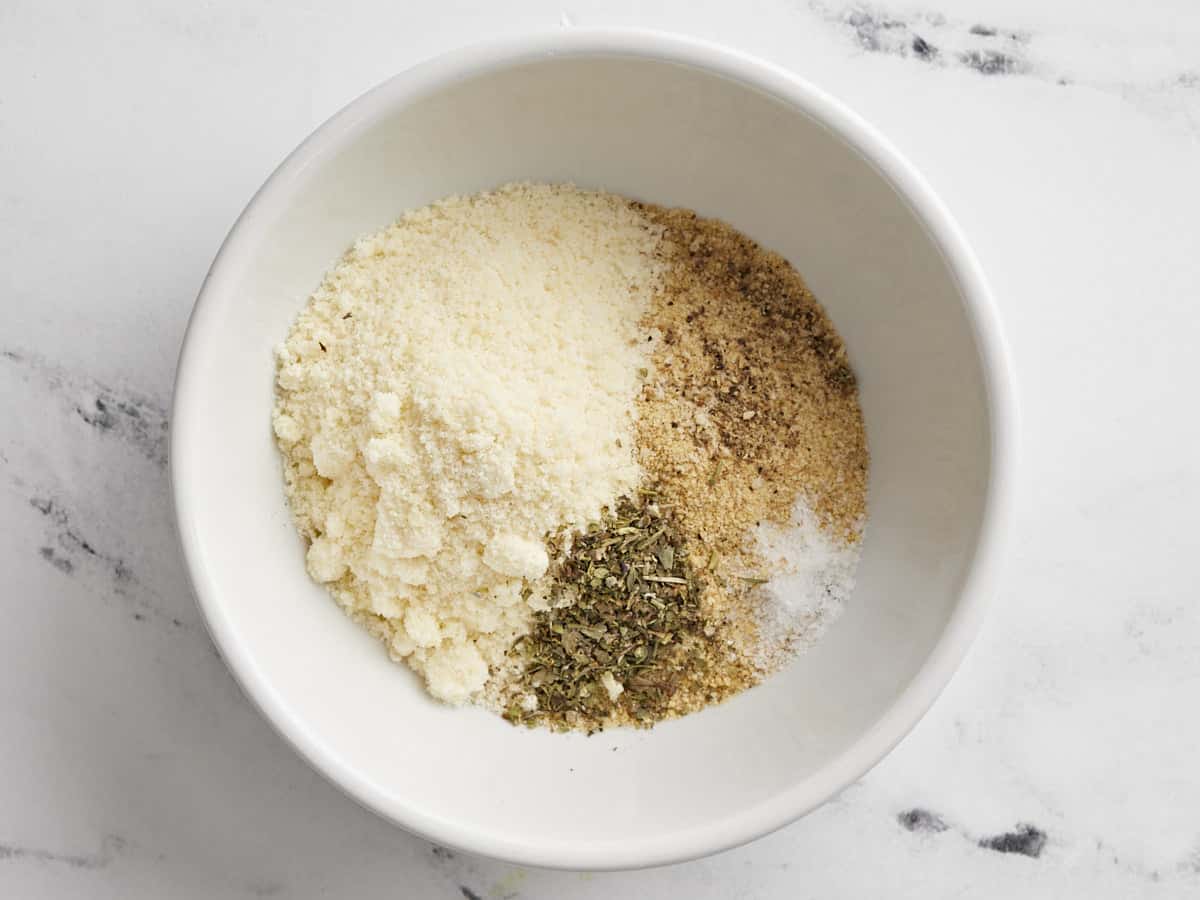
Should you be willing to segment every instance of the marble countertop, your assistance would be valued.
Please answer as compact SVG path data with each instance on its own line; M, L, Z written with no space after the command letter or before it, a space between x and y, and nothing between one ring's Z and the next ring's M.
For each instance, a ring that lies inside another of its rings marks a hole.
M696 3L509 2L482 13L470 3L116 0L108 4L7 0L0 8L0 606L0 895L6 897L597 898L619 897L1200 897L1200 430L1194 389L1200 384L1200 7L1189 0L1151 4L1054 0ZM886 761L825 807L768 838L704 861L642 872L595 875L521 869L449 851L388 826L337 792L296 757L241 696L205 634L172 539L163 438L176 353L198 285L228 226L272 167L319 122L361 91L419 59L481 37L537 26L605 25L658 27L723 41L796 70L875 122L931 180L974 243L1001 306L1019 381L1023 447L1015 531L992 615L965 665L930 714Z

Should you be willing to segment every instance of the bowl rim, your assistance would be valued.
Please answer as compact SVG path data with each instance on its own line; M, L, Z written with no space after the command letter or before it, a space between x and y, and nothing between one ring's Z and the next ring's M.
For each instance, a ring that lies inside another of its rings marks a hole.
M840 102L783 67L711 42L652 30L569 27L543 30L472 44L415 65L362 94L323 123L283 161L251 199L225 238L202 284L182 341L171 410L169 440L170 481L179 543L197 601L210 634L241 689L276 731L317 771L354 800L390 822L433 842L522 865L585 870L627 869L681 862L744 844L792 822L826 802L869 771L909 733L946 686L978 633L998 570L1001 542L1011 511L1016 453L1016 409L1011 364L996 309L978 262L953 218L926 181L880 132ZM335 755L290 712L287 702L257 667L252 650L238 640L207 571L195 523L188 473L194 464L187 410L203 376L202 349L217 328L208 299L221 294L255 244L251 237L281 209L323 160L340 151L381 117L464 79L526 63L561 56L647 59L698 68L767 94L821 123L859 153L905 200L945 259L959 289L982 368L989 414L991 465L978 537L957 603L933 649L911 682L874 725L826 766L776 796L730 816L655 837L623 843L547 845L523 840L410 807L390 797Z

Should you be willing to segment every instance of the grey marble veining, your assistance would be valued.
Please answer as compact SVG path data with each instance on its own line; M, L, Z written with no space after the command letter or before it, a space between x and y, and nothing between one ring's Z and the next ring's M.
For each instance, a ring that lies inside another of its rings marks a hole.
M851 4L778 0L749 5L661 2L634 11L597 2L557 4L528 0L484 11L465 3L121 3L11 3L0 12L0 604L0 897L394 897L507 900L576 897L1172 897L1200 897L1200 652L1200 529L1200 420L1191 412L1200 378L1196 209L1200 207L1200 12L1192 2L1136 5L1034 0ZM241 696L204 631L173 541L166 469L166 430L174 359L196 289L229 224L272 166L318 123L361 90L426 55L502 31L601 24L666 28L732 44L790 68L846 101L894 140L931 180L978 251L999 302L1018 376L1023 437L1015 532L992 615L962 670L924 721L880 766L817 812L767 838L707 860L643 872L594 875L523 870L435 846L386 825L339 794L296 757Z
M108 435L137 449L148 459L160 466L166 466L167 412L160 402L132 391L120 391L83 376L70 373L38 356L6 348L0 355L14 371L8 374L11 380L22 382L30 393L44 392L52 399L75 413L80 420L102 434Z

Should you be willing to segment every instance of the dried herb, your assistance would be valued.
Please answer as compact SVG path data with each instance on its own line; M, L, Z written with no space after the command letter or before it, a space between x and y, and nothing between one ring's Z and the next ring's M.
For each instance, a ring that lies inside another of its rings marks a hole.
M649 725L665 716L682 679L695 664L695 647L703 640L704 627L699 604L700 591L679 532L672 523L669 508L659 503L654 491L641 491L636 498L621 498L615 509L580 535L558 534L547 541L554 564L550 609L537 613L532 631L516 643L512 652L521 654L525 666L515 686L517 698L510 705L504 717L514 722L596 730L616 718ZM520 700L531 695L538 703L529 711Z

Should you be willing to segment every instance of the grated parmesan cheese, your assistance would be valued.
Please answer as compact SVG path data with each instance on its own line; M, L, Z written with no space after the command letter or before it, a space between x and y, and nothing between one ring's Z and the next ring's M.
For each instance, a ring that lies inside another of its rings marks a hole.
M653 252L659 233L621 197L562 186L516 184L485 194L452 198L407 214L394 225L359 240L327 276L276 352L278 392L273 428L284 457L289 505L308 544L307 569L344 607L386 641L391 654L421 673L435 698L460 703L478 692L515 638L529 629L533 607L546 601L536 590L523 598L523 587L547 572L543 535L566 524L584 524L639 483L631 418L646 356L637 332L656 274Z

